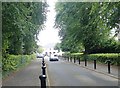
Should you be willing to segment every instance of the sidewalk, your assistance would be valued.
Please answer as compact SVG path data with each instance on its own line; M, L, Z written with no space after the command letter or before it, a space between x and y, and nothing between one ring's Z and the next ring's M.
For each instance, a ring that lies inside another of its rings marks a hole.
M97 63L96 61L96 69L94 69L94 63L92 61L90 62L87 61L87 66L85 66L85 61L81 61L79 65L79 63L77 59L75 63L76 64L87 69L95 71L102 74L108 75L117 79L119 78L118 73L118 66L115 66L111 65L110 68L111 69L110 72L111 72L109 75L108 70L108 65L107 64ZM69 60L70 61L68 62L74 63L74 59L72 59L72 62ZM66 61L68 61L68 60L67 58Z
M39 87L41 85L39 77L42 73L41 70L42 70L41 67L41 59L36 59L32 60L32 62L30 64L23 68L18 71L15 72L8 77L4 80L3 79L2 86L24 86L22 87L27 86L38 86Z

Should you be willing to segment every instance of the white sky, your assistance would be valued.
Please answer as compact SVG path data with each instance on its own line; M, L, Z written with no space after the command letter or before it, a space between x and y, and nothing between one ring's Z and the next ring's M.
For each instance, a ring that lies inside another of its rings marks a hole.
M54 18L56 14L54 7L55 9L55 0L50 0L52 1L49 0L49 2L47 1L49 5L48 10L49 10L51 11L47 13L47 20L45 24L46 27L45 28L43 31L41 31L38 37L39 39L38 45L41 45L46 48L50 48L54 47L54 45L58 42L60 42L60 40L58 36L58 30L53 28L54 24L54 22L55 18Z

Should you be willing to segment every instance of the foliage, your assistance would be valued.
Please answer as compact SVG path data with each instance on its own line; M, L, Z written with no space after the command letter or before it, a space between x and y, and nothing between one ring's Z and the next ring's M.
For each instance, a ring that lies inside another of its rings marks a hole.
M2 5L2 53L4 58L7 54L13 54L17 55L22 54L31 54L36 51L37 47L36 41L37 37L38 34L40 30L42 30L44 22L46 19L46 14L45 16L47 4L42 2L10 2L3 2Z
M118 65L120 65L119 61L120 62L118 55L120 54L110 53L112 54L93 54L87 55L88 60L94 60L95 59L100 62L105 63L106 63L107 60L110 60L111 62L111 64Z
M101 62L105 64L107 60L110 60L111 62L111 64L116 65L120 65L119 61L120 63L119 55L120 57L120 53L110 53L102 54L104 53L96 54L90 54L76 53L65 53L63 56L69 57L70 55L71 58L76 57L78 59L83 60L87 59L89 61L97 60L97 62Z
M36 56L32 55L36 51L38 47L37 42L37 36L39 32L43 29L45 20L46 20L47 5L46 2L2 2L2 68L3 72L9 72L13 70L15 70L21 66L27 63Z
M42 46L38 46L37 52L40 53L42 53L44 50Z
M56 43L56 46L55 44L54 49L59 51L60 53L61 48L61 44L60 43Z
M85 2L57 2L56 5L56 13L57 11L55 27L59 29L59 35L62 39L61 47L64 51L79 52L85 49L85 53L99 53L104 52L106 53L107 51L112 52L116 52L116 50L115 48L119 47L116 42L112 39L110 39L110 30L111 30L116 27L116 24L114 24L119 22L120 15L119 10L120 3L114 2L89 2L91 3ZM108 48L111 48L107 45L108 43L106 42L110 42L109 43L109 45L113 47L110 49ZM117 49L117 52L120 52L119 49ZM103 48L102 50L101 52L101 48ZM113 46L115 45L116 47Z
M35 58L35 57L34 53L33 55L9 55L5 58L2 59L2 70L5 71L9 71L14 70L25 64L29 62L30 60Z

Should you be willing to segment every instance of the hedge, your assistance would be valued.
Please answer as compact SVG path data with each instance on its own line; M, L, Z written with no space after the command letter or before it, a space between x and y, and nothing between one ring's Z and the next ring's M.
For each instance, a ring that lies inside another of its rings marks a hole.
M86 55L86 58L89 60L94 60L95 59L99 62L106 63L107 60L110 60L111 62L111 64L118 65L119 65L120 60L119 55L120 54L116 54L112 53L113 54L94 54Z
M3 71L7 71L14 70L25 64L30 62L30 60L35 58L35 55L8 55L7 58L3 58L2 61L2 69Z
M97 54L90 54L76 53L70 53L72 54L68 53L70 54L64 54L63 56L69 57L67 56L69 56L73 58L74 57L78 59L85 60L83 59L87 59L89 61L97 60L97 62L101 62L104 63L108 60L111 60L111 64L116 65L120 65L120 52L119 54L117 53L107 53L103 54L105 53Z

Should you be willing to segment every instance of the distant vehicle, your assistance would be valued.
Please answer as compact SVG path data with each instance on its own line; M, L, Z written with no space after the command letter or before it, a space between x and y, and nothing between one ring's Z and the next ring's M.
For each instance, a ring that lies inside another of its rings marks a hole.
M59 61L58 58L58 56L56 55L51 55L49 59L51 61Z
M37 58L44 58L44 55L40 54L39 55L38 53Z

